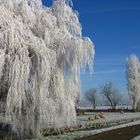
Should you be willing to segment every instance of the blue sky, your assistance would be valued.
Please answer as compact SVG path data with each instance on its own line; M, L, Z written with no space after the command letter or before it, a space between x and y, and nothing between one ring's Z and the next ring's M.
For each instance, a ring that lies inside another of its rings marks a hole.
M81 75L82 87L82 92L84 92L91 87L99 87L107 81L113 82L113 83L123 94L127 94L126 86L125 71L125 63L126 57L133 53L140 57L140 0L73 0L73 6L79 13L79 18L83 28L83 36L89 36L94 43L96 52L94 63L94 73L91 77L88 72L88 71L84 74ZM53 0L45 0L42 2L46 5L50 6Z

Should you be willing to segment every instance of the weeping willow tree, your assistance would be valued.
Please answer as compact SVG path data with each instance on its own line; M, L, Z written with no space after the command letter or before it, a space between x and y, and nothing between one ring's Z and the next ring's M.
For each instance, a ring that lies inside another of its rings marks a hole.
M49 127L56 127L54 128L76 125L76 117L75 106L80 94L80 71L88 65L91 71L93 66L94 48L92 41L88 38L83 38L77 13L73 11L70 0L56 0L51 7L43 7L41 0L0 0L0 81L0 100L4 100L6 105L5 110L5 114L12 125L12 131L17 133L20 137L25 137L29 135L38 136L40 135L40 130Z

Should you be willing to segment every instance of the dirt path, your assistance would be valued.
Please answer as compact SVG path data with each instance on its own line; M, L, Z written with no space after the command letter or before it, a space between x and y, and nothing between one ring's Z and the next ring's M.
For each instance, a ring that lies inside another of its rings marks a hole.
M85 138L79 139L82 140L130 140L135 137L139 135L140 135L140 125L135 125L137 126L133 126L119 129L110 131L109 132L105 132L101 134L99 134Z

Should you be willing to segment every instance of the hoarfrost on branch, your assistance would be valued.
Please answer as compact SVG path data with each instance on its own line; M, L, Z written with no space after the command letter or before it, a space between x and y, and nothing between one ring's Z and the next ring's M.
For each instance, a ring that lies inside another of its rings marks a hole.
M25 137L29 135L38 136L40 135L40 130L47 127L63 127L76 125L76 117L75 106L80 94L80 79L79 81L80 70L84 68L88 64L91 71L93 67L94 49L92 41L88 38L82 38L81 26L79 22L78 15L73 10L70 5L71 1L69 0L56 0L51 7L44 7L41 0L0 0L0 81L0 100L5 101L6 105L5 110L10 122L12 123L12 130L20 135Z

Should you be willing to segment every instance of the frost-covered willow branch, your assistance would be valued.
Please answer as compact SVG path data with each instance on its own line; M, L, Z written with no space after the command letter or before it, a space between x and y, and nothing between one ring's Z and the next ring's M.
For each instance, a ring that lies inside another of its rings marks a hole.
M75 106L80 94L80 79L79 81L80 70L84 68L88 64L91 71L93 66L94 48L92 41L88 38L82 38L81 26L79 22L77 14L72 9L69 5L72 2L68 0L56 0L51 7L43 7L41 0L0 0L0 81L1 79L0 86L1 91L0 94L0 100L5 100L6 104L6 115L8 115L9 120L12 124L12 130L22 137L25 137L29 135L35 136L39 136L41 128L52 127L57 127L71 126L76 124L76 117Z

